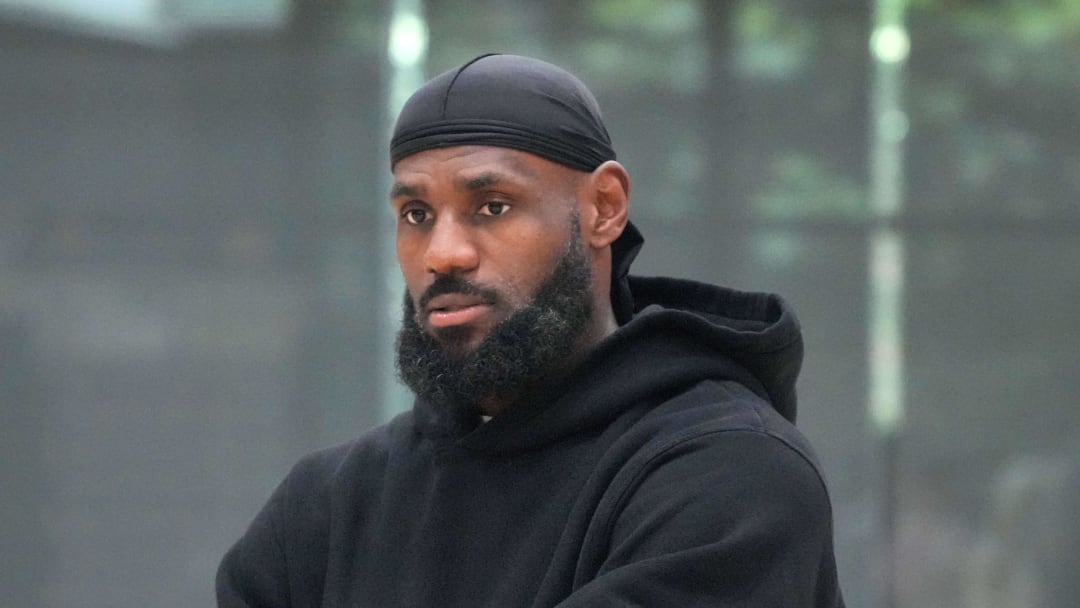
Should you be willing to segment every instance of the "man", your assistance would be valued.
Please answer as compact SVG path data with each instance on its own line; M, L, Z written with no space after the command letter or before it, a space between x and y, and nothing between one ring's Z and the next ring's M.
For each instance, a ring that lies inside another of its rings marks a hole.
M216 593L221 607L348 606L638 606L661 607L715 606L842 607L836 576L829 499L811 449L794 427L796 377L803 353L797 321L779 298L672 279L643 279L626 274L643 239L628 221L629 176L616 158L593 95L574 76L541 61L508 55L487 55L437 77L413 94L399 116L392 141L392 207L397 217L397 254L407 287L397 360L400 376L417 395L413 410L345 445L314 454L299 462L220 565Z

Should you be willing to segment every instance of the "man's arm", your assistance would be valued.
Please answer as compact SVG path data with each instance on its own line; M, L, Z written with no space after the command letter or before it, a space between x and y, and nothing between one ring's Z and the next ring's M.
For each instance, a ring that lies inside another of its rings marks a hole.
M594 556L595 569L586 564L585 584L559 605L563 608L609 606L722 606L842 608L843 603L837 581L833 551L831 509L827 493L816 468L804 454L779 438L759 431L720 431L677 442L652 456L614 508L608 546Z
M218 608L297 608L321 605L328 551L329 493L335 467L345 446L311 454L300 460L257 515L245 533L226 554L219 567L216 582Z
M257 515L245 533L228 551L219 566L216 579L216 594L219 608L285 608L290 607L287 570L284 549L279 533L278 522L288 479L277 488L271 498Z

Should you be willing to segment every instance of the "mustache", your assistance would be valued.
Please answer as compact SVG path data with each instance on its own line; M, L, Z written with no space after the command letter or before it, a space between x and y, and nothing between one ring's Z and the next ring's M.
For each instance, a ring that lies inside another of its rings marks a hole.
M420 310L424 310L432 299L441 295L453 293L480 297L488 304L495 304L499 299L498 293L493 290L484 288L463 278L459 275L445 274L436 275L435 281L423 292L418 301L417 306Z

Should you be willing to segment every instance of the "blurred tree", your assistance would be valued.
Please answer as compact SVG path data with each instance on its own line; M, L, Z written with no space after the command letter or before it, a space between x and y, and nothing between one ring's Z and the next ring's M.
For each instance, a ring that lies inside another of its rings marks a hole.
M288 37L304 44L317 46L350 44L371 49L372 42L385 39L385 16L387 12L387 2L380 0L293 0Z
M1077 68L1080 51L1080 2L1069 0L962 2L916 0L911 13L915 35L912 60L912 147L920 151L911 164L912 208L915 213L940 217L959 212L979 223L1013 221L1047 221L1051 226L1067 219L1072 227L1080 217L1080 155L1080 116L1075 109L1080 90Z

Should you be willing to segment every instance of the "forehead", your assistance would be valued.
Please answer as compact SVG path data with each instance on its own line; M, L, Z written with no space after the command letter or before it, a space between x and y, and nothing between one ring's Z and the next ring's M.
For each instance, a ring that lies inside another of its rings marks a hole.
M425 150L401 159L394 167L395 191L401 186L417 187L433 180L449 178L457 181L459 186L468 187L471 182L486 176L488 181L493 179L514 181L523 184L549 187L558 182L570 183L572 170L530 153L508 148L490 146L468 145Z

